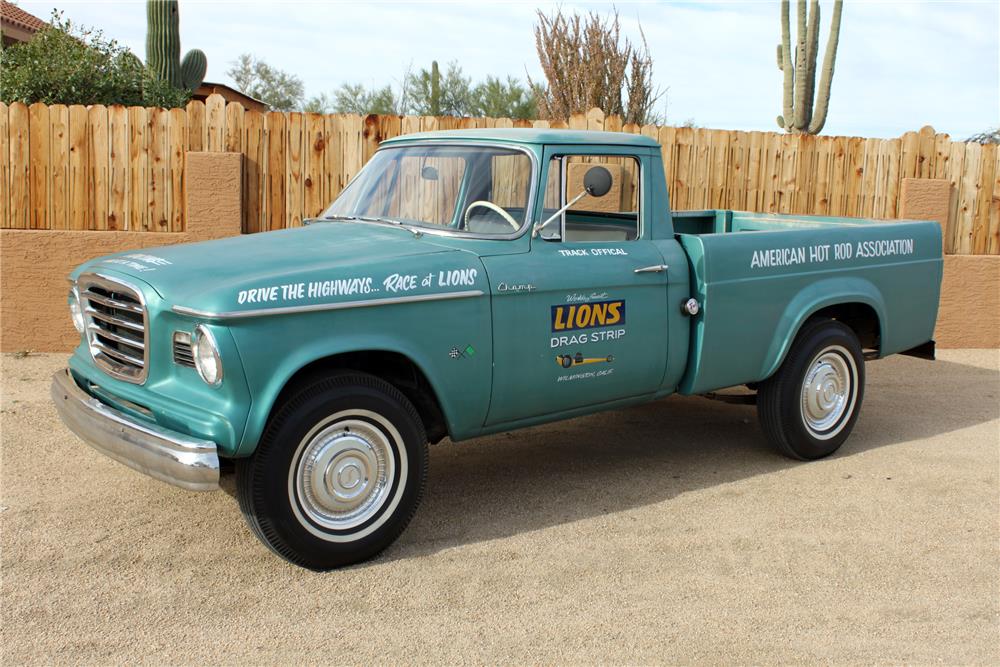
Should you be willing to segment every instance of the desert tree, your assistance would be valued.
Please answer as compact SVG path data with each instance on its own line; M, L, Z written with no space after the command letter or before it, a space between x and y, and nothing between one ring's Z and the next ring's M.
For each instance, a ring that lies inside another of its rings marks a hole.
M304 97L304 85L299 77L274 67L248 53L244 53L234 62L226 73L233 81L241 92L264 102L276 111L292 111L302 108Z
M560 7L550 16L539 10L534 30L537 53L546 82L544 87L529 81L538 93L538 109L541 117L559 119L597 107L606 113L621 116L626 123L643 124L659 120L653 110L663 92L653 84L653 63L648 44L640 26L640 44L635 44L622 36L618 11L614 10L608 18L595 13L565 15Z

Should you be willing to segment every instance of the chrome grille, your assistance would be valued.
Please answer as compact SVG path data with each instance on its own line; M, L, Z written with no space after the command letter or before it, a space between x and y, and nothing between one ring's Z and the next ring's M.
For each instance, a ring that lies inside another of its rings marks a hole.
M195 367L192 349L191 334L187 332L176 331L173 335L173 358L174 362L180 365L191 367Z
M96 364L111 376L130 382L140 384L145 381L148 361L148 326L145 306L141 293L138 289L119 280L96 274L83 274L78 281L79 297L85 313L86 335L90 350Z

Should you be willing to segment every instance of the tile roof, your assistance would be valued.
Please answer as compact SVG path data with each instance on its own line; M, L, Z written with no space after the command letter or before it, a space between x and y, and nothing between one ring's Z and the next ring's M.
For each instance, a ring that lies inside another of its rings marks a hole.
M34 32L42 29L48 26L47 22L25 11L16 5L5 0L0 0L0 15L4 23L9 23L15 26Z

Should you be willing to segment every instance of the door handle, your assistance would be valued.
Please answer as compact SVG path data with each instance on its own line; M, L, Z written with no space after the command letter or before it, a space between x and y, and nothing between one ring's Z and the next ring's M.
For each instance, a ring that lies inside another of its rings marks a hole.
M666 271L669 267L665 264L661 264L659 265L655 265L634 269L634 273L638 274L641 273L657 273Z

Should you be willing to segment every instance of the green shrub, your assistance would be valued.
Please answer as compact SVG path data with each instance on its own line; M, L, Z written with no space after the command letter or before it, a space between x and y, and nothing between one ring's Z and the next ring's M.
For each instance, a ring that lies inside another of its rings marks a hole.
M0 49L0 101L11 102L58 104L105 105L116 104L173 108L185 105L190 96L188 91L175 89L152 74L134 54L115 40L106 38L101 31L76 27L59 12L54 11L49 26L35 34L30 41Z

